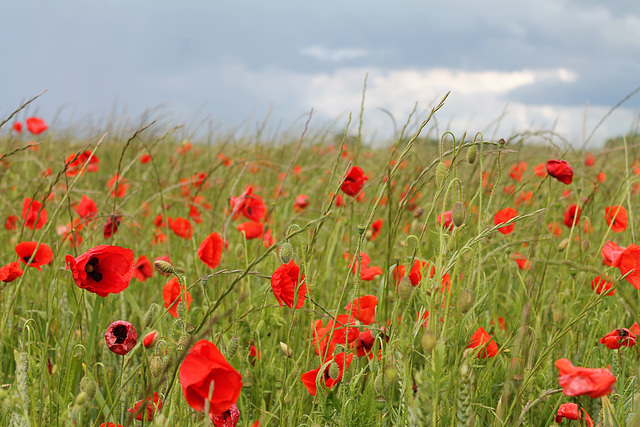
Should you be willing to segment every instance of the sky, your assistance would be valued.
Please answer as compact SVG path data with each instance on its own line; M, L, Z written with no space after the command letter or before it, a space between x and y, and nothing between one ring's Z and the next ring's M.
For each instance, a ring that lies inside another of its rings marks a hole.
M424 1L413 0L237 1L226 0L82 1L21 0L0 5L3 57L0 117L5 118L23 102L47 88L47 92L29 107L28 114L36 114L58 126L104 126L111 117L135 120L144 116L193 129L206 120L213 129L254 128L264 121L272 128L300 131L313 108L311 127L345 129L349 112L357 122L366 77L363 137L374 143L396 135L417 104L412 123L420 123L447 92L452 92L436 116L437 132L469 133L484 132L487 139L528 131L553 130L573 144L580 145L609 110L640 85L640 1L543 0L531 1L494 0ZM640 112L640 92L621 105L603 123L588 142L592 145L602 144L608 137L637 131Z

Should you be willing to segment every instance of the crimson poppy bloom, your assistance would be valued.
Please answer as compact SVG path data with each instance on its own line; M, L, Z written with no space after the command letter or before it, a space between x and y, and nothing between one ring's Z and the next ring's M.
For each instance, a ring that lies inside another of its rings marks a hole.
M158 336L158 333L155 331L153 331L149 333L143 338L143 344L145 348L150 348L155 343Z
M272 235L271 229L268 229L264 232L263 237L263 246L267 249L274 244L274 239Z
M622 275L626 275L625 280L633 285L633 288L640 289L640 246L631 243L621 254L618 260L618 267Z
M605 279L599 276L597 276L592 280L591 285L592 289L596 291L599 294L606 293L606 296L610 296L615 295L615 289L611 289L613 286L613 284Z
M11 215L7 217L5 224L5 229L8 230L15 230L18 218L16 215Z
M185 358L179 370L179 377L185 399L190 406L197 411L203 412L205 408L205 402L209 402L209 414L220 414L229 409L236 403L242 388L242 376L226 360L215 344L204 339L195 343Z
M103 235L105 239L109 238L118 231L121 219L121 216L117 215L110 215L107 220L103 227Z
M178 317L177 309L179 304L182 299L180 284L177 278L173 277L163 288L163 293L164 307L169 309L168 312L174 317ZM183 287L184 292L186 295L186 309L188 310L192 301L192 297L185 287Z
M383 225L383 221L380 219L378 219L372 223L371 228L371 233L372 231L371 237L371 241L375 240L379 233Z
M242 194L238 197L231 197L229 203L232 209L232 217L235 219L241 214L251 221L260 221L264 216L266 212L266 205L260 196L253 194L253 186L247 186Z
M586 166L590 166L594 165L595 161L595 158L593 154L591 153L587 153L585 156L585 164Z
M361 168L357 166L352 166L347 173L340 187L343 192L351 197L355 197L361 190L364 184L368 179Z
M222 413L218 414L210 414L210 418L212 422L214 427L235 427L238 422L240 417L240 413L238 408L235 402L230 408Z
M537 175L535 176L541 177L543 178L547 176L546 165L545 163L541 163L534 167L534 173Z
M533 192L531 191L521 191L515 201L515 206L517 207L522 204L531 204L531 200L533 196Z
M88 218L92 217L96 215L98 211L96 204L93 200L89 198L85 195L83 195L80 201L76 207L76 211L81 218Z
M349 316L345 314L340 314L333 319L328 321L326 326L323 326L323 320L318 320L314 321L313 330L313 344L315 352L322 357L329 357L334 354L335 347L339 344L341 345L353 343L357 338L359 334L359 330L353 323L353 316Z
M52 249L47 245L41 242L36 252L36 249L39 243L33 241L24 241L15 246L15 250L21 260L25 265L31 261L30 266L36 268L41 271L41 266L49 264L53 259L53 254Z
M47 211L43 207L42 203L36 200L29 198L25 198L23 205L22 213L22 217L25 222L25 226L31 229L40 229L46 223L47 217Z
M559 370L559 384L563 389L563 393L568 396L576 396L586 394L592 398L596 398L604 396L611 392L616 381L615 376L606 368L597 369L577 367L573 366L567 358L557 359L555 365Z
M21 133L22 131L22 123L19 121L15 121L13 125L13 130L17 133Z
M184 239L191 239L193 232L193 227L189 220L184 218L180 217L174 219L170 217L168 219L169 226L176 235Z
M361 259L360 266L360 275L361 279L365 281L369 281L373 280L376 276L384 274L380 266L373 266L369 267L371 260L369 256L365 253L360 254ZM357 259L352 265L352 271L354 275L357 273L359 262L358 264Z
M307 195L303 194L297 196L293 208L294 206L294 211L297 213L302 212L308 207L309 203L309 199Z
M605 220L607 224L613 232L619 233L626 230L628 223L628 215L626 209L622 206L607 206L605 209Z
M84 173L85 170L91 172L95 172L98 170L99 158L94 154L90 151L84 151L86 152L75 154L76 153L69 155L65 161L65 168L66 166L65 174L68 176L75 176ZM88 164L84 170L83 167L88 160Z
M416 259L414 262L410 272L408 276L412 285L417 286L422 278L422 274L421 270L424 269L427 263ZM401 279L401 278L405 276L405 265L397 265L394 269L394 276L396 284L397 285Z
M213 232L202 241L197 251L197 254L200 260L213 270L219 265L223 248L223 241L217 232Z
M144 411L143 406L145 402L146 404L146 421L152 421L155 413L160 411L162 407L163 403L160 399L158 392L153 392L153 399L151 396L147 397L146 402L140 401L136 402L133 408L127 410L134 415L136 420L142 421Z
M110 194L110 198L120 198L125 196L129 186L128 182L124 178L117 174L110 179L107 185L112 190Z
M572 228L574 224L577 224L580 218L581 211L580 207L575 204L570 204L564 214L564 218L563 223L567 228Z
M148 153L144 153L139 159L141 164L146 164L150 162L151 161L151 157Z
M123 427L122 425L113 423L113 422L107 422L100 424L100 426L98 427Z
M514 254L514 260L518 266L520 270L528 270L530 266L529 262L525 256L519 253L515 253L517 254Z
M497 212L494 217L494 224L497 226L505 223L517 216L517 212L514 208L508 207ZM512 233L515 227L515 223L510 223L512 224L502 226L498 228L498 231L504 235Z
M601 254L603 258L603 264L614 267L618 267L620 262L620 258L622 254L626 249L625 247L620 247L615 242L609 241L602 247Z
M26 119L26 126L30 133L37 135L47 130L48 126L44 120L38 117L31 117Z
M133 274L133 278L134 278L142 282L146 281L146 279L152 277L154 268L149 259L145 255L141 255L136 262L135 268Z
M105 334L105 338L108 348L113 352L120 355L126 355L137 344L137 332L133 324L127 321L120 320L111 323L108 328Z
M263 235L264 226L262 223L254 221L248 221L241 224L236 227L239 232L243 232L245 234L245 238L248 240L259 238Z
M295 301L295 309L301 308L304 304L306 294L307 290L307 286L304 274L300 275L300 270L296 263L291 259L288 264L284 264L276 269L271 278L271 285L274 295L279 303L280 307L285 304L292 309ZM297 290L297 303L296 300L296 288Z
M366 295L355 299L345 307L345 310L350 311L352 316L354 317L364 324L368 325L375 322L375 314L378 301L378 298L372 295Z
M546 162L546 170L549 175L555 178L559 181L565 184L571 184L573 176L573 169L566 161L562 160L557 160L553 159Z
M527 169L527 163L523 161L520 162L515 164L513 164L510 168L510 177L518 182L521 182L524 173Z
M191 206L189 212L189 217L195 222L199 224L202 223L202 219L201 215L196 206Z
M69 255L65 257L67 268L72 271L73 278L78 287L85 289L105 298L109 293L118 293L127 288L132 278L135 267L133 250L116 246L100 245L89 250L75 259Z
M0 281L7 283L11 282L22 275L24 271L20 267L19 261L14 261L0 268Z
M479 327L474 333L469 340L467 348L474 348L478 349L477 354L477 358L482 358L493 357L497 355L498 351L498 345L492 338L484 329L483 327Z
M562 233L562 229L560 228L559 223L555 222L550 222L547 227L549 231L550 232L557 237L560 237Z
M322 383L327 387L331 389L336 384L341 381L345 370L347 369L351 362L353 355L351 354L345 357L345 353L341 352L327 360L337 364L338 368L338 374L336 378L332 378L329 371L331 370L330 365L322 372ZM322 366L302 374L301 380L308 391L312 396L315 396L317 392L316 380Z
M588 427L594 427L594 422L584 408L579 415L579 409L577 403L564 403L558 408L557 414L555 418L555 422L558 423L562 422L563 418L570 420L579 420L584 419L586 422ZM585 417L583 418L581 413L584 413Z
M637 336L633 332L626 328L620 328L612 331L599 340L601 344L605 344L609 349L618 349L623 346L630 347L634 347L636 344Z

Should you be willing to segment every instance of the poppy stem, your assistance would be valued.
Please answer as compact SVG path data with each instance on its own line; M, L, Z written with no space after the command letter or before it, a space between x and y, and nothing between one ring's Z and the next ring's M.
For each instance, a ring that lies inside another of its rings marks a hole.
M101 310L104 302L104 298L95 294L92 309L91 321L89 331L89 339L87 345L87 352L88 360L91 362L93 359L95 344L97 340L98 320L101 314Z

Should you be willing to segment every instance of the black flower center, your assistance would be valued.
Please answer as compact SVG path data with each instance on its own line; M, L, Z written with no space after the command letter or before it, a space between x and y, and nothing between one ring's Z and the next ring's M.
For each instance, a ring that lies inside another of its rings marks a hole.
M99 259L96 257L92 257L85 266L85 271L89 277L91 277L94 281L99 282L102 280L103 276L99 271Z
M27 255L29 256L25 256L22 258L25 263L26 264L27 264L31 261L32 257L31 255Z
M128 334L127 327L124 325L119 325L114 328L113 333L116 338L116 344L122 344L126 341Z

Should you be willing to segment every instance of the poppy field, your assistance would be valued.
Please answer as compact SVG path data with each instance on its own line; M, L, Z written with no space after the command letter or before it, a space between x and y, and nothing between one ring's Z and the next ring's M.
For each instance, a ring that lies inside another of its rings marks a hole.
M48 127L47 119L29 115L25 106L0 121L0 183L3 250L1 264L0 426L321 426L640 425L638 409L640 249L636 236L640 166L639 139L630 135L588 152L550 132L526 132L489 138L481 133L455 134L437 129L434 118L445 99L425 117L410 117L391 140L371 147L357 120L346 120L339 132L315 127L312 115L303 128L272 135L258 131L193 137L183 128L153 123L77 136Z

